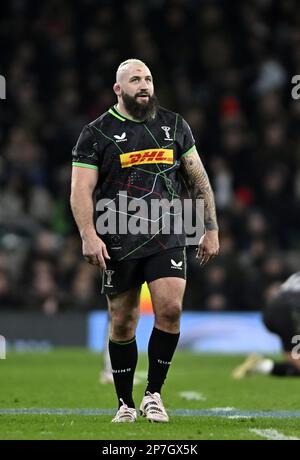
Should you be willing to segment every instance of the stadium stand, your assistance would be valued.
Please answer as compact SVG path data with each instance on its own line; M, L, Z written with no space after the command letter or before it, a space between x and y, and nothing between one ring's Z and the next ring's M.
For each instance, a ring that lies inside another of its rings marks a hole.
M300 74L300 9L297 0L239 2L203 1L200 9L197 0L109 1L52 1L42 2L13 0L1 6L0 29L1 72L7 80L7 99L0 102L0 309L36 310L49 314L68 310L87 311L105 307L105 300L100 295L100 279L98 271L84 262L81 255L81 245L69 208L71 151L83 124L94 119L115 102L111 86L118 63L129 57L141 58L151 67L160 104L183 114L191 126L215 192L221 236L221 255L201 270L190 250L189 255L189 281L185 299L185 309L216 311L239 310L259 310L274 288L299 267L300 239L300 100L291 99L291 75Z

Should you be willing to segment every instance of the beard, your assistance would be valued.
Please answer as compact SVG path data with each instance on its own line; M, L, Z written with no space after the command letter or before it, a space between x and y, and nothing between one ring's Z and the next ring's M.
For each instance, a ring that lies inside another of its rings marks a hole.
M148 102L138 102L137 97L143 94L147 94L141 92L134 96L131 96L123 91L121 93L124 106L126 110L130 115L133 118L137 120L142 121L155 118L157 111L158 106L158 102L157 98L154 94L148 98Z

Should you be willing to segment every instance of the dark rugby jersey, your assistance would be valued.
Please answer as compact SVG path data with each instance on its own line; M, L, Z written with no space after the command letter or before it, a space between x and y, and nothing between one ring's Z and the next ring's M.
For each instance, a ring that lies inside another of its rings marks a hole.
M183 230L180 234L174 234L174 229L176 216L171 215L169 234L164 234L166 219L171 214L172 208L167 212L165 207L156 223L160 223L158 231L156 227L150 231L151 221L155 220L152 215L141 213L142 219L132 217L140 208L130 209L129 202L141 203L142 198L149 206L149 210L154 200L167 199L171 204L174 199L180 198L182 183L179 170L182 157L192 152L195 147L195 142L189 126L181 116L164 108L159 107L155 118L142 122L135 121L125 117L113 107L97 119L84 127L75 147L72 152L74 166L98 169L99 173L98 183L96 187L97 215L96 228L99 235L106 245L110 256L113 260L133 259L147 256L165 249L176 247L185 246L185 235ZM123 235L118 218L132 219L148 226L149 232L134 234L128 233ZM103 228L104 215L108 220L115 218L117 222L117 228L106 233ZM105 197L107 204L99 210L99 204ZM125 201L128 207L123 207Z

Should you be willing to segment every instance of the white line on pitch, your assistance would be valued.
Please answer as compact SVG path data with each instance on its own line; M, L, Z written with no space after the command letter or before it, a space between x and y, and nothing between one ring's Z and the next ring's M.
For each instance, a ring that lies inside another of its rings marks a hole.
M249 431L254 433L258 435L267 439L274 440L300 440L300 438L297 437L287 436L280 432L274 429L249 429Z

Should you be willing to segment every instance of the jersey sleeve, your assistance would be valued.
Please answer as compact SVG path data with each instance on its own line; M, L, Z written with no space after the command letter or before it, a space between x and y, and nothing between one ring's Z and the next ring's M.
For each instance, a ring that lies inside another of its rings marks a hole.
M181 158L191 153L196 149L195 142L191 129L187 122L183 119L182 120L182 135L181 140L182 138L181 153Z
M82 131L72 151L72 165L75 166L88 168L93 169L98 169L99 163L99 157L98 144L94 136L92 131L89 126L85 126Z

